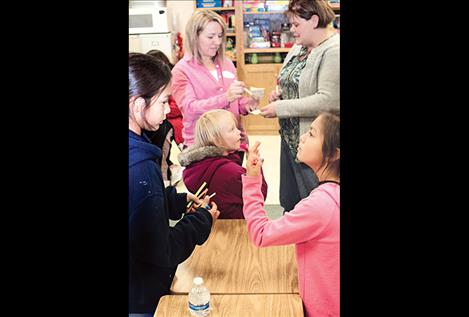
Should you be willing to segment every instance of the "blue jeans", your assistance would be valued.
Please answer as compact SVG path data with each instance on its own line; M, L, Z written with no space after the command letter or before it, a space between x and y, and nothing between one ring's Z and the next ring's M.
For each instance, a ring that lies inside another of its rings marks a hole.
M316 175L310 167L302 163L297 163L294 158L287 143L281 138L280 161L280 196L279 194L280 205L284 208L284 212L291 211L299 201L309 196L312 190L318 186L318 180Z

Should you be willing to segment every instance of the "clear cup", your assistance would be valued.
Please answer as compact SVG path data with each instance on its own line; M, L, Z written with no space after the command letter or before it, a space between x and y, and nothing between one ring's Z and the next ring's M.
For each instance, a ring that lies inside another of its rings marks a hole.
M253 97L259 100L260 99L264 96L264 94L265 88L252 87L251 85L250 90L251 92Z

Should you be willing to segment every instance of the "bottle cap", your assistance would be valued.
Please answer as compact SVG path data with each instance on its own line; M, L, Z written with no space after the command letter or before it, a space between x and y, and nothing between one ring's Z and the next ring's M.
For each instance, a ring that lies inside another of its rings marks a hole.
M193 280L194 284L199 285L203 284L203 278L201 277L195 277Z

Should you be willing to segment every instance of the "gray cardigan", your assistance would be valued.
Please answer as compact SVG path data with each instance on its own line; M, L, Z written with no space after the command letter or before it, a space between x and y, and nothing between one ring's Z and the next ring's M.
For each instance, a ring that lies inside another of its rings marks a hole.
M299 117L300 131L300 135L308 131L312 122L321 111L336 110L340 110L340 35L336 34L312 50L311 54L308 56L305 67L301 73L299 81L299 99L283 100L276 101L276 113L279 118L294 117ZM299 54L301 47L300 45L294 45L286 57L282 67L286 65L291 58Z

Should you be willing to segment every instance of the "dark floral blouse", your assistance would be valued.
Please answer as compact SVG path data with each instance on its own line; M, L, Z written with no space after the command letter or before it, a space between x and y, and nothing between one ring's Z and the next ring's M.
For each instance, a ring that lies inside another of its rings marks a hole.
M306 55L308 54L307 49L304 45L297 56L292 57L288 63L281 69L279 76L279 85L282 92L282 99L299 99L299 78L307 60ZM288 118L279 118L280 131L279 129L281 138L288 144L292 154L295 159L297 154L297 147L299 143L299 117L290 117Z

